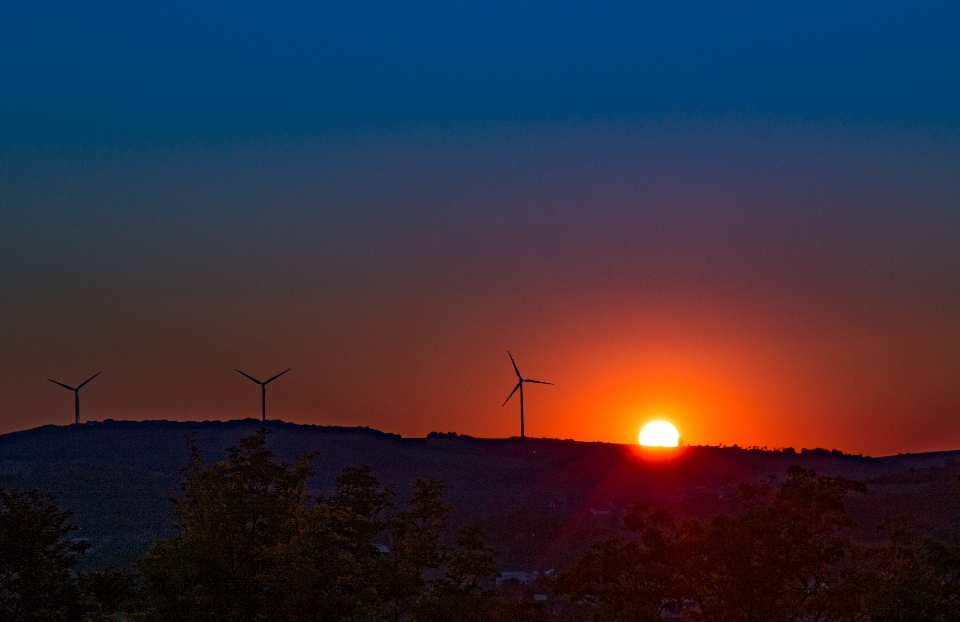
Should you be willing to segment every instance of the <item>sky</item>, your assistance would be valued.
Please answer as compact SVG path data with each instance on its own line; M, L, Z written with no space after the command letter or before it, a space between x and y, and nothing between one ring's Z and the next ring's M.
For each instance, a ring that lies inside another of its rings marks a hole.
M519 434L518 403L501 404L515 384L508 349L526 376L555 383L525 389L527 435L634 443L641 425L657 417L674 422L686 444L832 448L874 455L960 448L960 44L957 5L889 3L442 3L64 2L32 1L0 5L0 432L73 421L73 396L47 378L73 385L102 370L82 392L82 419L230 419L259 416L259 388L233 369L264 378L293 367L268 389L268 416L300 423L368 426L413 437L442 430L492 438Z

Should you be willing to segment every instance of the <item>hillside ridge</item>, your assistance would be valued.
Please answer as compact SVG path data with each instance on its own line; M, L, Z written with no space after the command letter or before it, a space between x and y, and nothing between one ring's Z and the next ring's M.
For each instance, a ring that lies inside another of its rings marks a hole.
M872 533L872 522L883 512L916 511L930 531L952 528L960 513L947 481L960 475L960 451L870 457L823 449L779 450L732 447L688 446L672 452L644 451L633 445L543 438L479 438L447 432L435 432L423 437L407 437L366 427L329 426L245 419L225 421L106 421L67 425L49 425L0 435L0 486L38 489L51 493L73 514L80 536L90 538L97 550L90 563L127 563L172 530L171 496L175 495L193 442L207 463L224 458L226 448L263 426L271 430L268 444L281 461L291 462L311 451L319 452L309 490L314 496L331 490L336 476L346 467L367 464L402 505L409 493L409 482L417 476L443 479L458 523L481 523L500 553L504 567L555 567L600 537L617 529L623 513L638 500L693 518L736 509L735 498L737 482L783 477L788 467L797 464L826 475L839 475L868 482L875 493L850 502L862 518L864 533Z

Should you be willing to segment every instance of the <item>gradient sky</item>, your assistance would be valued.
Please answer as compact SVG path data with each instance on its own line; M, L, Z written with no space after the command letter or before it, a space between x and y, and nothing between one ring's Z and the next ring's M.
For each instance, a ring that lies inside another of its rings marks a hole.
M232 369L264 377L294 367L268 391L269 414L294 422L364 425L415 436L435 430L499 437L518 434L517 403L500 406L514 384L507 348L527 375L557 384L527 390L528 435L634 443L641 424L658 415L677 424L686 443L836 448L874 454L960 448L960 37L960 7L884 3L655 3L409 3L405 5L223 2L77 3L32 1L0 6L0 432L72 420L72 396L45 378L75 383L103 371L82 393L84 419L224 419L259 415L259 389Z

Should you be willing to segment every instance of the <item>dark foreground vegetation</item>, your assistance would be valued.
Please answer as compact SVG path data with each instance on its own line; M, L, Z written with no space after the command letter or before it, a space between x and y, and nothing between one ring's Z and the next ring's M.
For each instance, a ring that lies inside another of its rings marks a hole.
M477 525L451 527L452 506L444 500L444 485L437 479L415 479L404 504L365 467L345 468L329 495L309 495L312 453L291 464L279 463L266 445L267 430L262 430L229 448L225 460L207 465L195 449L174 503L176 520L173 536L156 541L147 554L129 569L78 571L77 563L90 543L71 537L70 517L49 497L30 490L0 489L0 620L15 622L132 620L228 622L281 621L515 621L558 620L649 621L677 619L711 622L960 621L960 548L955 542L915 535L908 519L900 517L881 522L882 542L855 540L845 498L867 491L861 483L792 466L783 482L740 484L736 498L738 511L700 520L678 519L668 512L637 503L625 517L621 534L598 542L557 575L542 579L535 591L550 595L547 601L532 599L531 593L495 584L496 554Z
M210 464L227 458L226 449L263 426L271 430L268 443L278 460L293 463L314 449L322 451L307 488L310 498L332 494L344 468L367 464L382 484L396 490L398 503L407 499L410 481L418 477L441 479L445 485L444 499L457 509L449 520L452 533L468 523L482 526L501 570L545 571L570 567L579 553L596 542L619 532L624 516L638 499L683 518L705 519L717 514L739 512L735 483L761 481L772 476L783 478L789 465L798 465L824 475L841 476L869 483L870 495L851 495L847 508L859 525L852 537L872 540L881 517L911 511L918 519L917 530L945 539L960 526L960 498L950 485L960 476L960 451L874 458L824 450L770 450L730 447L688 447L668 461L645 459L634 446L552 439L482 439L436 433L424 438L406 438L373 430L245 420L222 422L95 422L66 426L49 426L0 435L0 488L36 489L53 495L79 529L72 535L89 539L93 545L76 566L84 570L127 567L143 556L156 541L175 534L171 494L182 482L181 468L190 461L188 437Z

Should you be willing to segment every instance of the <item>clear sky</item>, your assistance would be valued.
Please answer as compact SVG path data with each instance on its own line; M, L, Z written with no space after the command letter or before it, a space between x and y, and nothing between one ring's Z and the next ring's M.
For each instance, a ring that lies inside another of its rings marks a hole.
M557 384L526 391L527 435L632 442L643 423L658 415L676 423L686 443L824 447L876 454L960 447L960 44L957 5L871 3L367 3L72 2L5 2L0 9L0 432L72 420L72 396L45 378L72 384L103 371L82 393L84 419L204 419L258 416L259 389L232 369L264 377L294 367L268 390L268 414L295 422L365 425L409 435L452 430L480 437L518 434L517 404L500 405L514 384L508 348L525 374Z

